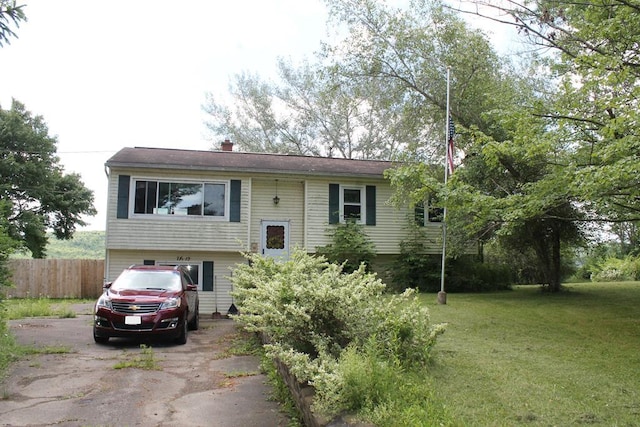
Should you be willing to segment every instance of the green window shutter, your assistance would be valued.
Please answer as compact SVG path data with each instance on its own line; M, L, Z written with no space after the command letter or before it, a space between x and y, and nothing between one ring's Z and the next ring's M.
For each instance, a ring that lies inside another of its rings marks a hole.
M202 288L203 291L213 291L214 283L214 261L203 261L203 268L202 275L203 279Z
M335 224L339 223L340 201L340 188L339 184L329 184L329 224Z
M366 225L376 225L376 186L366 186Z
M415 221L418 226L424 226L425 224L425 220L426 210L424 204L424 203L420 204L416 204L415 208L414 209Z
M230 209L229 222L240 222L241 218L241 180L230 180Z
M124 219L128 218L128 211L130 180L130 176L126 175L119 175L118 185L117 206L117 218L121 218Z

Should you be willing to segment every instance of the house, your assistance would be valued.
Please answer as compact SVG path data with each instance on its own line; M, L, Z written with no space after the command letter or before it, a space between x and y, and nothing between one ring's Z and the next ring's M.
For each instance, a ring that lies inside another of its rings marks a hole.
M225 140L220 151L203 151L151 148L123 148L106 162L108 187L105 278L112 281L126 267L135 263L172 265L183 264L188 265L201 292L200 314L219 312L225 314L232 303L230 275L235 264L246 262L241 253L248 251L284 258L296 246L304 248L311 253L330 242L326 229L348 217L356 217L364 226L365 232L374 243L378 257L376 262L384 263L399 253L399 244L406 234L406 225L409 209L399 210L386 203L393 191L382 173L393 166L392 162L234 152L230 142ZM441 252L441 228L439 223L427 222L429 239L433 244L433 253Z

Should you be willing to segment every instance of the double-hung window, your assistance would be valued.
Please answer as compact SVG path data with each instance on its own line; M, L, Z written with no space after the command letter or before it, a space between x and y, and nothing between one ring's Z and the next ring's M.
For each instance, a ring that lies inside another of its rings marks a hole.
M137 179L134 184L134 214L193 216L200 216L218 218L222 219L228 217L227 182L189 182Z
M415 206L415 217L417 225L423 226L429 223L438 223L442 222L443 218L444 209L441 207L436 205L437 201L433 198L430 197L426 203L422 203Z
M332 182L329 186L329 224L335 224L346 221L355 221L359 223L374 226L376 225L376 186L372 185L360 186L346 185L342 185Z
M341 204L343 213L342 218L346 221L353 220L361 223L364 216L365 210L364 202L365 198L363 188L359 187L343 187L341 192L342 202Z

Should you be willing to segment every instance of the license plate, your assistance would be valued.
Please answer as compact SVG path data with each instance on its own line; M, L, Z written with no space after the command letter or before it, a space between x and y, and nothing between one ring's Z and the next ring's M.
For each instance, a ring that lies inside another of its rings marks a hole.
M130 325L140 325L141 323L141 317L139 316L126 316L125 319L125 324Z

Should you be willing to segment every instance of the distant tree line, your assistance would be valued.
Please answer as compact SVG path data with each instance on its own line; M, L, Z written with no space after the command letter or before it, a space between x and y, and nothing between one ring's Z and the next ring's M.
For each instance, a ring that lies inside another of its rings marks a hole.
M76 231L72 239L64 240L55 239L52 235L48 235L49 239L46 247L47 259L104 259L105 255L105 231ZM11 258L31 258L31 254L26 251L19 251L12 254Z

